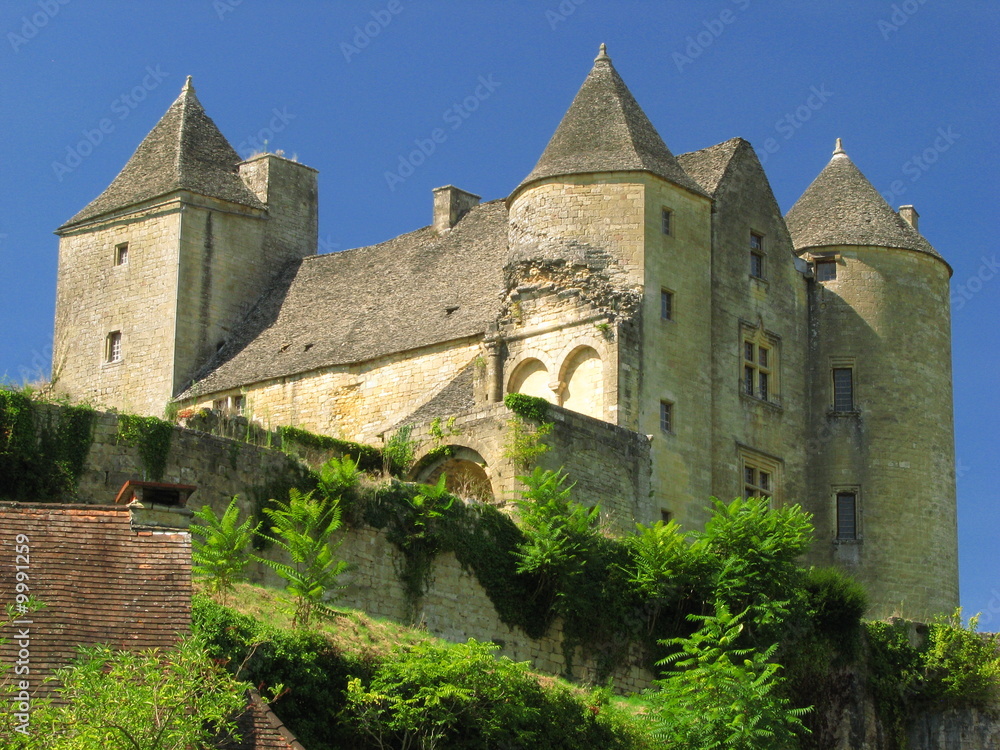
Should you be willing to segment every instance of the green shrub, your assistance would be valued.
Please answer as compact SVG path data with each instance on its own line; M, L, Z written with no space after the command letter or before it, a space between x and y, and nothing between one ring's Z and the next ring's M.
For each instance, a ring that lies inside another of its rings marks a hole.
M937 620L929 625L928 646L923 656L925 684L922 694L929 701L941 701L949 707L994 707L1000 694L1000 637L996 634L982 634L977 632L978 616L971 618L967 627L962 626L960 609L954 615Z
M357 488L361 472L357 462L348 455L340 457L332 457L320 467L317 477L317 488L322 497L328 501L339 500L352 497Z
M610 708L602 696L576 697L563 687L543 689L524 664L492 656L497 646L473 641L453 646L421 645L399 654L378 667L370 679L352 678L348 684L346 713L348 721L359 728L379 748L434 748L455 747L488 750L500 747L543 748L571 748L590 747L608 749L638 747L639 734L627 717Z
M506 407L519 416L540 424L546 422L549 414L549 402L543 398L520 393L508 393L504 398L504 403Z
M411 439L412 425L403 425L394 432L386 442L383 448L384 471L393 476L403 476L413 464L418 441Z

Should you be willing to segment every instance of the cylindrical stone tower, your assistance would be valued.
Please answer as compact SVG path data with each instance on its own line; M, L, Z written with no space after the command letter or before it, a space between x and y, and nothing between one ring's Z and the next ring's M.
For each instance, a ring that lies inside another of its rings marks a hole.
M843 566L864 582L871 596L873 617L900 615L921 620L952 611L958 604L957 538L949 293L950 266L917 231L915 210L908 206L897 215L849 159L839 141L832 160L788 213L787 222L797 253L812 263L814 271L810 297L811 423L807 452L817 535L815 562Z

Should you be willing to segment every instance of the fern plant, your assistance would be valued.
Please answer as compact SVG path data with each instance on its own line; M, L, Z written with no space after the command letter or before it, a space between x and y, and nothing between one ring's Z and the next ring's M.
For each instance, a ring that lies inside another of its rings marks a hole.
M326 500L330 501L343 498L352 494L357 487L361 473L357 463L350 456L346 455L340 458L333 457L321 466L318 473L317 482L320 493Z
M246 568L252 558L248 551L250 545L261 524L254 525L251 517L239 524L238 497L234 496L220 518L209 504L203 507L193 515L201 523L191 526L193 572L206 576L208 593L217 596L224 605L236 583L246 580Z
M771 661L777 647L777 643L763 651L736 647L749 609L733 616L721 601L714 615L690 615L689 619L702 622L701 628L687 638L673 638L662 642L666 645L678 646L680 650L657 663L674 668L655 683L658 689L647 692L652 704L651 718L653 738L671 742L670 747L679 750L758 750L765 747L771 750L793 750L799 747L799 734L808 732L800 719L812 708L793 708L789 699L777 694L783 681L778 674L781 666Z
M315 499L312 492L302 493L294 488L289 491L289 503L276 502L276 508L265 508L264 512L274 524L271 528L272 535L260 534L288 554L290 564L258 557L259 561L269 566L286 581L286 589L295 597L296 603L292 625L307 628L314 614L329 615L332 611L327 602L330 593L342 587L338 585L339 576L348 569L348 563L335 559L334 554L340 543L333 544L331 537L341 527L341 511L337 500L325 502Z

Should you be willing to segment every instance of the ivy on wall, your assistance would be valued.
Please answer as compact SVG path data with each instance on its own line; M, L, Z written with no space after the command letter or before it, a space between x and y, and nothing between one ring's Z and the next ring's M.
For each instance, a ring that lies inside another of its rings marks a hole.
M88 406L64 406L43 409L25 393L17 390L0 389L0 499L27 501L65 500L74 494L93 440L94 410Z
M143 466L146 478L151 481L160 481L165 471L174 426L169 422L153 417L144 417L122 413L118 418L118 442L137 448L140 460Z

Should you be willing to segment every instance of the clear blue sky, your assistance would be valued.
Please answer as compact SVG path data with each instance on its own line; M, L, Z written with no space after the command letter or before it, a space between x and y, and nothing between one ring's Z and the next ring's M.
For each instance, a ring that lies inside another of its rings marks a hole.
M320 170L320 235L326 251L373 243L430 223L432 187L453 184L491 199L506 196L531 169L590 68L600 42L606 42L616 67L671 149L678 154L742 135L762 152L771 138L765 166L780 205L786 211L828 161L837 136L853 160L894 206L913 203L921 214L920 230L953 265L954 366L963 606L987 613L985 625L1000 630L998 455L1000 336L997 328L1000 288L997 173L1000 6L984 0L801 2L746 0L623 2L588 0L522 2L377 0L353 3L247 0L176 0L156 3L102 0L5 0L0 11L0 110L4 140L0 147L0 259L0 375L17 382L49 372L58 239L50 233L104 189L179 92L190 73L201 101L228 139L245 154L263 142ZM437 127L447 136L404 180L386 178ZM98 145L77 147L106 120Z

